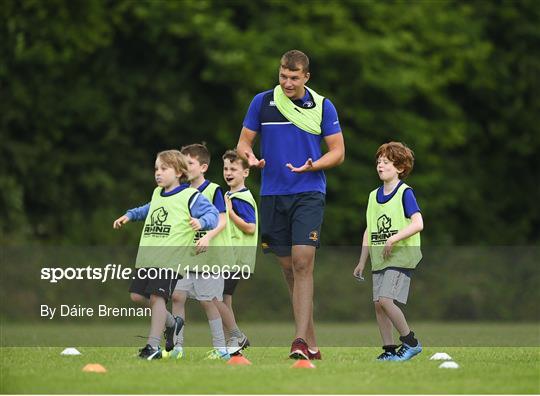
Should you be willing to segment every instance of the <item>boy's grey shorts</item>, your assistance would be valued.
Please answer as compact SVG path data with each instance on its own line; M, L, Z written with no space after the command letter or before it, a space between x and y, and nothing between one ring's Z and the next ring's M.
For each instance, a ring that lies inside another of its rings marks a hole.
M390 298L404 304L406 304L408 296L410 284L410 276L404 273L394 269L387 269L382 272L372 274L373 278L373 301L378 301L380 297Z
M179 280L176 284L175 290L186 292L189 298L195 299L201 301L210 301L215 298L219 301L223 301L224 277L212 274L208 274L203 277L202 274L188 273L183 279Z

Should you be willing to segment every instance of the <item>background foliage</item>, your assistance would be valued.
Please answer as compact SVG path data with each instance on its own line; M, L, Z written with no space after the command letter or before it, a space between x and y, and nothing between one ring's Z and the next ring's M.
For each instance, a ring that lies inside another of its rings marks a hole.
M157 150L205 140L215 157L209 177L221 181L219 154L236 143L247 106L254 95L275 85L278 57L289 48L303 49L312 59L312 86L332 99L338 110L347 145L347 160L341 167L329 172L328 208L323 238L327 244L356 243L359 238L368 192L378 184L372 157L378 145L391 139L406 142L416 152L417 166L410 179L426 217L425 239L437 243L482 244L524 244L538 241L540 226L537 189L526 189L537 176L536 154L539 147L540 6L534 1L504 2L371 2L343 1L306 3L230 1L4 1L2 8L2 54L0 64L2 87L2 175L0 181L3 232L8 240L33 239L98 244L124 239L110 231L111 219L133 205L147 201L152 187L152 161ZM256 190L259 175L255 172L249 184Z

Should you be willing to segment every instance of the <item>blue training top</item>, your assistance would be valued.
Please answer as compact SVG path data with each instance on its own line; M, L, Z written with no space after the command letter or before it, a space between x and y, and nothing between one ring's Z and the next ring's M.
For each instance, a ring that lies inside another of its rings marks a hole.
M310 157L314 162L321 157L321 142L323 138L341 132L340 126L336 109L329 99L325 99L323 105L323 114L321 126L322 131L321 135L314 135L299 128L285 118L278 110L273 101L273 89L257 94L253 99L243 122L243 126L260 134L260 158L265 159L266 164L262 171L261 195L286 195L307 192L317 192L326 193L326 179L323 171L299 173L293 173L285 165L289 163L296 167L302 166ZM306 88L306 95L301 99L293 101L302 108L307 101L306 108L314 102Z

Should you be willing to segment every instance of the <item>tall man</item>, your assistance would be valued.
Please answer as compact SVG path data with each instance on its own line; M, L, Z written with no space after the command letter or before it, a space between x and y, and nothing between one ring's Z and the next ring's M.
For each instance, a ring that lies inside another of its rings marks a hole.
M250 166L262 168L260 215L262 246L265 252L273 252L278 258L290 292L296 326L296 333L289 357L297 359L320 359L321 355L316 342L313 321L313 274L315 251L319 244L325 203L326 181L323 170L342 164L345 154L344 142L336 110L332 103L305 85L310 77L308 57L302 51L290 50L282 56L279 69L279 84L273 89L257 94L252 101L245 117L237 148L238 153L246 157ZM261 160L255 156L252 149L257 134L261 136ZM320 147L323 139L329 150L323 156Z

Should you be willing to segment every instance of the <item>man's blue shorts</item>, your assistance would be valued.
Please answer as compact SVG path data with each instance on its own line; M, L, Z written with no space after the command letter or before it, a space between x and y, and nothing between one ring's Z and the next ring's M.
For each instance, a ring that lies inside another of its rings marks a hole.
M325 202L325 194L318 192L306 192L290 195L282 195L262 196L260 203L260 216L262 249L265 253L272 252L281 257L290 256L292 245L307 245L319 247L321 227L323 221Z

